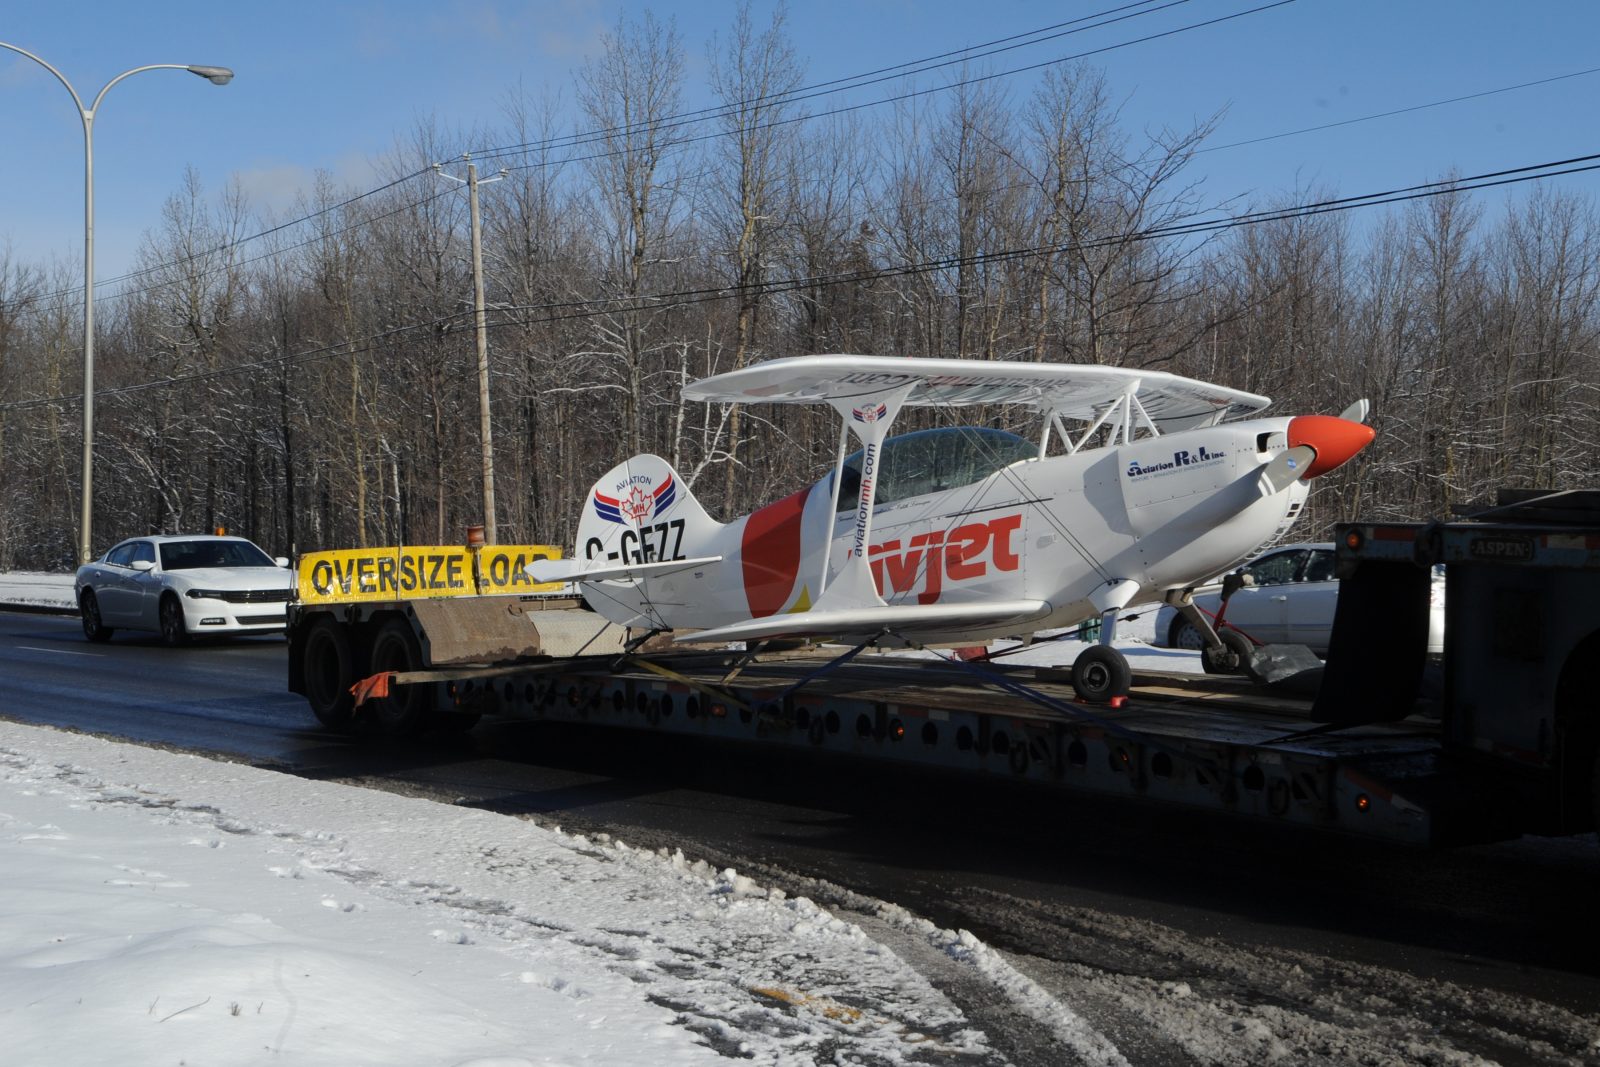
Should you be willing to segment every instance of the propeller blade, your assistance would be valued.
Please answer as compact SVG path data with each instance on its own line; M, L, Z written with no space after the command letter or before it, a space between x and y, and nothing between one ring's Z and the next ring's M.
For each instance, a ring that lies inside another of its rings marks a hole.
M1340 414L1339 418L1360 423L1364 423L1370 410L1370 403L1368 399L1363 398L1352 403Z
M1316 457L1316 451L1308 446L1300 445L1288 449L1274 459L1262 469L1259 476L1264 496L1272 495L1285 489L1303 477Z

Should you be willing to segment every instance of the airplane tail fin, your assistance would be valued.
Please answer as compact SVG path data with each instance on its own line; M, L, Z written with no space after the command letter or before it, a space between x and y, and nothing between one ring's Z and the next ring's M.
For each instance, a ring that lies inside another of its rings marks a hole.
M578 528L574 559L614 563L648 563L704 556L711 537L723 527L709 516L671 465L661 457L645 453L617 465L594 484L586 498Z

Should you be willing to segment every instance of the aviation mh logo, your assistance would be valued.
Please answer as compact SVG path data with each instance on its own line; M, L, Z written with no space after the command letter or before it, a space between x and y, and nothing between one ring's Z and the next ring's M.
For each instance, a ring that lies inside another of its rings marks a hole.
M855 420L864 423L873 423L887 417L887 406L883 402L874 407L870 406L866 408L852 408L852 414Z
M596 490L594 497L595 511L602 520L623 524L640 525L657 514L666 511L675 502L676 484L670 472L660 484L651 489L651 479L644 476L634 476L616 487L617 496L608 496Z

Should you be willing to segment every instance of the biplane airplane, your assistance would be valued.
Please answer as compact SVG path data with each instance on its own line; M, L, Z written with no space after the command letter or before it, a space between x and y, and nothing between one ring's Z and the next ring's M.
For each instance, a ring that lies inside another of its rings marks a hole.
M1071 671L1074 688L1085 701L1104 702L1126 695L1132 679L1127 661L1112 645L1119 615L1138 605L1172 602L1219 651L1220 637L1189 598L1189 589L1245 560L1286 530L1304 506L1311 480L1342 465L1373 439L1362 400L1340 415L1243 418L1268 406L1266 397L1161 372L1097 366L818 354L773 360L691 383L684 398L713 403L827 404L841 417L838 452L831 472L809 487L726 524L711 519L667 460L644 454L619 464L596 482L584 506L572 559L533 563L528 572L538 581L574 581L594 610L623 627L682 631L675 640L723 642L802 638L882 645L974 644L1101 620L1101 642L1079 653ZM888 436L899 414L908 405L1029 407L1041 427L1032 440L1000 429L960 426Z

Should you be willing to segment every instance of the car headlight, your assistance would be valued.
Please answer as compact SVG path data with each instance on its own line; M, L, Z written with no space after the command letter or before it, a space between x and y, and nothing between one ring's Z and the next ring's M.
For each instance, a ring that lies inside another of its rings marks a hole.
M185 596L192 599L224 599L224 594L220 591L200 589L191 589L186 591Z

